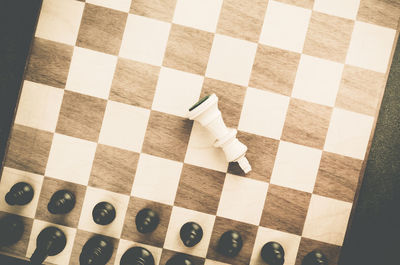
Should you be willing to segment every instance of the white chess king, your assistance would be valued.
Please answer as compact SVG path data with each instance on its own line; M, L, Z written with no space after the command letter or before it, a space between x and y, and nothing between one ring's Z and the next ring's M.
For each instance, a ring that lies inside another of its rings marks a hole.
M203 126L216 138L215 147L221 147L225 154L226 160L229 162L237 162L244 172L247 173L251 171L251 166L245 156L248 147L242 143L236 138L237 130L232 128L227 128L224 122L220 111L218 108L218 98L214 93L201 99L189 109L187 116L189 119L197 121Z

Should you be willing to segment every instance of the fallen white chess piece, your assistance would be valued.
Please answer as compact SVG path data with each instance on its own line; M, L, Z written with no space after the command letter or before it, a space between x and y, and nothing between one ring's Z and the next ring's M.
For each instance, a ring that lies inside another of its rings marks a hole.
M187 117L198 122L207 129L216 138L215 147L221 147L225 154L226 160L229 162L237 162L244 172L247 173L251 171L251 166L245 156L248 147L242 143L236 138L237 130L232 128L227 128L222 118L221 112L218 108L218 98L214 93L203 98L190 108Z

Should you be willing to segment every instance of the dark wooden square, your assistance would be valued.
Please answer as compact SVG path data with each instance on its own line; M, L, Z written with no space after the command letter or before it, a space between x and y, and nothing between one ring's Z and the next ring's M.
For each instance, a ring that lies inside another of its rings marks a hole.
M70 258L69 265L75 265L80 264L79 259L82 249L84 245L88 240L94 236L98 235L97 234L78 229L74 240L72 252ZM112 243L114 248L112 256L110 259L105 265L113 265L115 261L117 249L118 247L119 241L118 239L102 235L107 240Z
M270 184L269 187L260 223L261 226L294 234L301 235L306 217L309 204L312 194L288 188Z
M185 156L192 127L193 121L183 118L156 111L152 111L150 116L144 141L142 149L142 152L168 159L183 161Z
M303 237L300 242L299 250L298 251L295 265L302 265L302 261L305 256L309 253L314 250L318 250L325 254L328 260L328 264L338 264L339 256L341 247L318 241L306 238Z
M314 11L311 17L304 45L303 52L304 54L339 62L344 63L345 61L353 30L354 21L352 20L317 12Z
M161 20L168 22L172 22L173 17L177 0L133 0L131 5L130 12L131 13L142 16L156 19Z
M81 185L56 179L47 177L45 177L43 181L41 192L39 198L35 219L39 219L48 222L76 228L78 224L81 212L83 202L85 195L86 190L86 186ZM71 192L75 195L76 202L74 207L70 213L64 214L52 214L48 211L47 206L49 202L52 195L59 190L67 190Z
M240 118L242 108L246 92L246 87L222 81L210 78L204 78L203 86L200 98L202 98L207 95L214 93L218 96L219 100L218 103L218 107L222 113L225 124L229 127L233 128L237 128Z
M272 172L279 144L278 140L273 139L245 132L239 131L237 135L237 138L248 147L248 151L246 153L246 157L250 163L252 167L252 169L249 173L245 174L236 161L229 164L228 171L229 173L259 180L269 182Z
M85 6L82 17L80 28L77 39L76 45L80 47L86 48L114 55L118 55L123 35L128 14L123 12L112 9L90 4L85 4Z
M52 142L53 135L52 133L16 124L15 124L12 131L9 142L9 147L5 162L5 166L38 174L44 175L50 150Z
M214 35L214 34L204 31L179 25L173 24L170 33L163 63L164 66L187 72L203 75L205 74L208 62Z
M161 254L160 263L158 264L166 264L167 261L175 255L180 253L171 250L165 249L164 248ZM206 259L186 254L185 255L193 262L190 264L195 265L204 265Z
M34 38L31 50L30 57L25 75L25 79L31 81L59 88L65 88L72 56L73 52L73 46L71 46L48 40L39 38Z
M327 152L323 152L317 177L313 193L332 198L345 201L352 203L353 202L359 179L363 161L349 157Z
M89 181L90 186L107 190L118 193L130 195L133 182L136 171L137 163L139 158L139 154L134 152L100 144L97 147L95 156Z
M24 226L24 230L21 239L16 243L10 246L0 246L0 252L2 252L19 257L25 257L28 246L31 232L33 223L33 219L21 216L18 217L22 220ZM0 219L5 218L3 217L10 215L14 215L4 212L0 211Z
M220 217L217 217L214 226L211 238L207 255L207 258L230 264L234 265L238 265L249 264L253 249L257 232L257 226L236 221ZM218 242L223 233L229 230L233 230L237 231L241 235L243 242L243 246L241 250L237 256L232 258L224 256L217 251Z
M293 86L295 79L300 58L300 54L293 52L267 46L259 44L258 47L251 75L249 86L257 88L271 91L288 96L291 95Z
M126 214L124 225L121 238L140 243L152 245L158 247L163 247L169 223L172 210L172 206L167 205L152 201L143 199L136 197L131 197L129 203L128 208ZM149 208L158 213L160 218L160 222L156 230L150 233L144 234L137 231L135 220L137 213L144 208Z
M198 211L214 215L216 214L225 178L225 173L191 165L184 163L174 205L197 211Z
M137 106L145 108L151 108L160 69L160 67L155 66L122 58L118 58L118 62L116 68L111 88L109 99L123 103Z
M285 122L281 138L282 140L319 149L323 149L327 133L332 112L332 108L325 106L292 98L289 105Z
M107 102L106 100L69 91L65 91L56 128L56 132L70 136L96 142L98 141L100 131Z

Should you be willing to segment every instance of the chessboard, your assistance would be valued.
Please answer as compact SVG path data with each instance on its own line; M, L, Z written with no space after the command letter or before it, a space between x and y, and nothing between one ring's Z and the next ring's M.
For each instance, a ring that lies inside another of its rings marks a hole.
M280 242L285 252L285 265L300 265L305 255L316 249L323 251L331 265L337 264L346 233L384 89L397 33L400 5L395 1L360 0L122 0L44 0L35 35L0 181L0 217L16 214L23 219L24 231L21 239L14 245L0 247L0 253L28 259L35 250L37 235L48 226L56 226L66 234L67 243L61 253L47 258L45 264L78 264L83 245L95 234L105 235L115 248L108 264L118 264L125 251L134 246L144 247L152 253L156 264L164 265L175 253L186 253L196 265L264 265L260 253L264 244L271 241ZM215 139L197 123L186 118L187 111L199 98L214 93L218 96L220 110L227 126L238 130L238 139L248 146L247 156L253 170L245 175L236 163L227 163L223 152L213 146ZM235 258L226 257L217 251L218 239L228 230L239 231L244 246ZM74 207L68 214L51 214L46 205L57 190L69 190L77 199ZM24 206L10 205L3 199L12 186L19 182L29 183L35 191L32 200ZM136 214L145 207L154 210L161 219L155 231L145 234L138 232L135 223ZM203 229L203 239L195 247L185 247L179 236L180 229L186 222L197 222ZM103 200L115 206L116 217L109 225L99 225L93 221L92 212L95 205Z

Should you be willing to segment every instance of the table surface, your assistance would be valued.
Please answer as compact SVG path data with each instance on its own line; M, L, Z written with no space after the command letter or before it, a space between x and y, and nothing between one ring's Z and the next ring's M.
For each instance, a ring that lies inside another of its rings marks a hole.
M373 1L348 1L345 7L320 1L255 1L249 5L225 0L186 4L181 1L170 1L164 6L136 1L118 1L112 4L101 1L86 1L94 4L70 1L44 1L27 70L1 182L2 193L6 191L16 178L33 181L40 192L34 205L20 210L0 204L0 211L23 215L33 228L27 235L30 241L2 252L28 257L34 246L34 235L47 223L63 224L75 241L66 252L52 261L59 265L63 257L71 258L72 265L80 246L91 233L105 233L116 242L117 256L127 247L138 242L156 247L157 259L164 260L175 251L182 251L192 255L201 263L214 264L216 260L232 264L258 264L257 252L264 237L281 240L287 252L287 264L298 264L307 251L317 247L324 250L333 264L337 263L363 166L369 149L394 47L399 11L397 3ZM220 106L227 126L239 129L238 138L249 146L248 156L254 170L245 177L234 163L227 164L222 153L212 147L213 139L197 125L185 120L184 115L187 108L201 96L213 92L220 96ZM172 216L170 224L166 223L162 241L140 238L126 224L128 217L104 232L84 215L99 195L109 199L114 196L115 203L127 204L128 212L137 210L135 205L151 205ZM210 244L194 250L184 249L172 240L173 226L183 222L182 216L189 213L210 228ZM247 246L237 260L230 260L213 253L213 244L222 230L233 226L247 232ZM42 209L52 192L61 187L68 187L83 196L74 213L62 219L49 215ZM154 166L170 175L168 182L160 180ZM192 188L200 180L206 192ZM108 181L110 174L127 186ZM203 11L207 13L207 19L195 15ZM164 183L163 190L157 191L159 183ZM204 216L215 216L206 221Z

